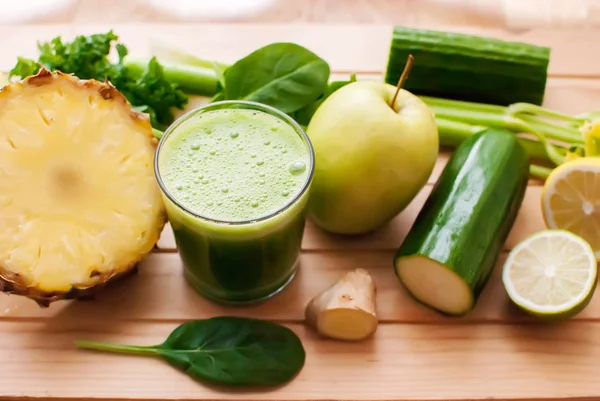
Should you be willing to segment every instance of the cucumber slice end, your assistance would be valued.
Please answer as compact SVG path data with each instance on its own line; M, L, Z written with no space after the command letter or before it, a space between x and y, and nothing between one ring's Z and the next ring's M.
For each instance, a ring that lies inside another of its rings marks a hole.
M397 276L414 298L423 304L445 314L454 315L462 315L470 311L473 307L475 302L472 290L462 278L446 266L421 254L396 258L395 267Z

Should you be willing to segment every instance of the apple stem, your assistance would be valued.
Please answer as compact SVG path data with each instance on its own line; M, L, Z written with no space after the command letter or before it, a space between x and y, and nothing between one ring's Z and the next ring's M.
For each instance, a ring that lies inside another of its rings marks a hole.
M390 106L393 108L394 105L399 92L407 78L414 62L414 58L411 53L410 55L409 53L408 59L406 63L403 71L399 79L396 89L396 91L392 99Z

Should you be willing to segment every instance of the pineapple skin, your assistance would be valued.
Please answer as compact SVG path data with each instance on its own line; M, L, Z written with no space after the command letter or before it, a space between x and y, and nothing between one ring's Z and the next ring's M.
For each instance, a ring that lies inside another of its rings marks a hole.
M149 240L153 246L147 252L142 254L136 259L118 268L104 273L96 272L89 277L85 282L75 283L68 291L45 291L28 283L21 275L5 268L0 260L0 291L7 294L22 296L26 297L36 302L42 308L49 307L51 303L62 300L91 299L95 293L118 279L137 273L138 264L155 248L168 219L164 204L160 203L160 211L156 217L154 229L150 230L152 234ZM147 135L149 142L155 150L159 142L154 136L148 115L133 110L128 100L109 82L101 82L93 79L87 80L82 80L70 74L66 74L59 71L51 71L42 67L38 73L15 83L8 84L0 89L0 99L10 93L16 85L42 86L47 85L57 80L64 80L73 85L79 86L97 91L103 99L109 101L113 100L119 102L124 109L128 112L129 116Z
M98 291L117 280L137 273L137 268L139 261L138 261L127 266L118 272L111 272L114 274L95 276L87 282L85 286L72 287L68 292L46 292L34 287L28 286L19 276L0 268L0 291L7 294L24 296L36 302L42 308L48 308L52 302L63 300L81 300L91 298Z

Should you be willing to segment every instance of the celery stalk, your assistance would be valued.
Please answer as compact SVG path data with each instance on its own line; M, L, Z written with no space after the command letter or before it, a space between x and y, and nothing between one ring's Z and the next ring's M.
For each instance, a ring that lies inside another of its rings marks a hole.
M537 178L544 180L549 176L552 170L551 168L544 167L536 165L530 165L530 175Z
M164 68L164 73L167 79L175 84L187 94L205 96L212 96L216 94L218 90L218 80L217 75L214 69L189 65L179 64L162 64ZM132 58L125 61L125 66L135 74L142 74L146 67L149 60Z
M150 47L151 52L161 63L180 64L213 69L215 65L221 69L225 69L229 65L219 62L200 58L184 50L173 45L173 43L168 42L158 39L156 39L151 42Z
M516 103L509 106L508 107L507 111L510 115L518 117L522 114L525 115L533 115L542 116L560 121L568 124L574 127L577 127L583 123L583 119L576 117L570 116L553 110L549 110L540 106L526 103Z
M570 126L560 126L549 123L533 115L528 115L521 118L509 113L509 108L495 105L485 105L469 102L427 97L424 96L420 98L432 109L436 116L444 119L453 120L479 126L496 126L505 128L515 132L527 132L538 135L539 134L550 140L554 140L569 143L583 143L583 139L577 129Z
M442 145L455 146L472 133L490 127L499 127L507 129L517 134L525 133L535 136L537 141L526 140L522 141L532 158L549 161L555 165L559 165L575 155L570 149L597 149L590 144L593 140L582 135L582 127L592 119L598 116L600 112L593 112L578 116L572 116L535 105L526 103L516 103L506 106L486 104L425 96L420 97L428 105L435 115L440 135L440 141ZM544 177L548 171L538 165L532 168L532 173L540 177ZM585 155L591 152L585 151Z
M441 146L455 147L474 134L487 128L484 126L477 126L462 122L447 119L436 116L435 120L438 128L439 138Z
M159 140L161 139L164 134L164 132L153 127L152 129L154 137Z
M466 139L472 135L488 128L487 126L478 126L442 118L436 116L435 120L438 128L440 146L453 148L456 147ZM543 162L552 162L547 153L543 143L528 138L520 137L519 140L530 156L532 160ZM554 146L561 158L565 157L567 150L565 147Z

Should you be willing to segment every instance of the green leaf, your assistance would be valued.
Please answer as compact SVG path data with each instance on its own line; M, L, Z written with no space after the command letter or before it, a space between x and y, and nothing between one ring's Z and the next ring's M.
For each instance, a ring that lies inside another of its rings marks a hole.
M297 122L303 126L307 126L318 108L330 95L342 87L352 82L356 82L356 74L351 74L350 79L345 81L334 81L330 83L327 89L318 99L302 108L296 111L292 116Z
M183 109L188 101L187 95L166 77L162 66L154 57L138 71L129 67L124 61L128 53L128 48L119 42L114 46L118 56L118 63L112 63L109 58L114 43L118 40L118 36L111 30L107 33L76 36L72 42L63 42L61 37L55 37L51 41L37 44L40 53L38 61L19 58L17 64L10 72L11 76L18 76L22 78L34 74L39 70L40 64L50 70L73 74L80 79L95 79L101 81L107 79L125 96L135 109L149 114L152 126L159 129L163 129L174 121L173 108Z
M214 95L210 100L210 103L219 101L224 100L224 92L222 91L220 91Z
M128 50L126 46L120 43L119 43L114 47L116 47L118 55L118 64L123 64L125 56L128 54Z
M212 68L213 68L215 72L220 86L217 90L221 90L225 88L225 82L224 73L226 69L226 68L215 62L212 62Z
M264 320L237 317L223 316L203 320L189 321L176 328L162 344L154 346L133 346L82 341L77 342L78 347L83 348L116 352L160 356L172 366L184 372L196 380L231 386L275 386L283 384L294 378L303 367L305 362L305 351L300 340L294 332L283 326Z
M104 80L110 73L112 66L108 58L113 42L119 39L112 30L104 34L94 34L87 36L82 35L76 36L73 42L63 43L60 37L55 37L49 42L37 44L40 52L39 62L44 65L50 70L56 70L68 73L72 73L76 76L82 79L91 79Z
M188 97L172 83L165 78L163 66L153 57L148 63L145 71L139 77L132 75L128 69L124 67L111 80L115 85L128 99L135 106L140 106L144 105L153 110L154 114L150 112L150 116L155 116L155 121L151 119L153 127L160 128L171 123L174 119L173 106L182 110L188 101Z
M255 51L239 60L224 71L224 98L230 100L249 100L269 105L287 113L292 113L317 99L326 89L330 71L328 63L312 52L301 46L293 43L273 43Z
M38 72L40 68L40 64L34 60L18 57L18 62L9 73L9 77L16 76L21 77L19 78L24 78L28 76L34 75Z

